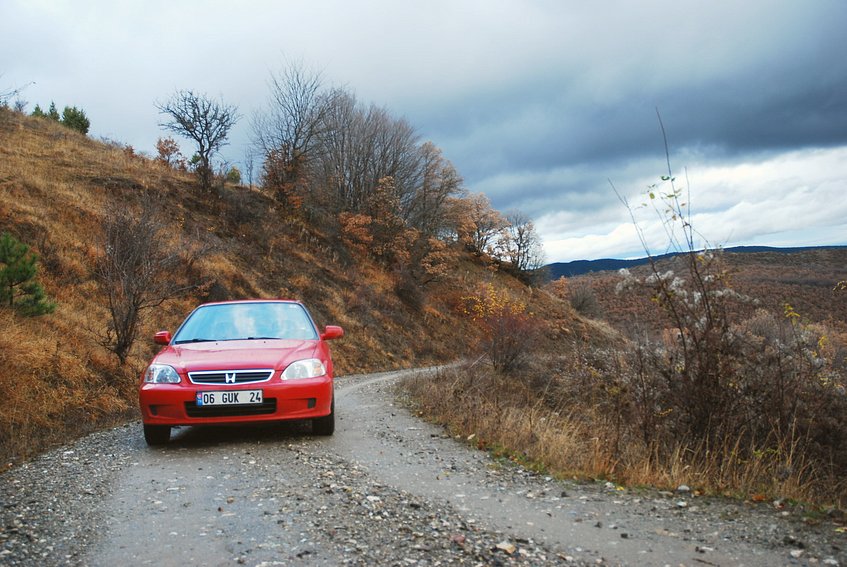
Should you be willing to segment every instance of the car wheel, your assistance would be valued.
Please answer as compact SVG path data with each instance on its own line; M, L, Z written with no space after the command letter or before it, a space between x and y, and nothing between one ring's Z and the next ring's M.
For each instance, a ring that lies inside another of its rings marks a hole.
M166 444L169 440L170 436L171 428L170 426L155 425L149 425L145 424L143 427L145 440L149 446L153 446Z
M333 435L335 426L334 403L334 399L332 400L330 413L326 416L312 419L312 430L314 435L329 436Z

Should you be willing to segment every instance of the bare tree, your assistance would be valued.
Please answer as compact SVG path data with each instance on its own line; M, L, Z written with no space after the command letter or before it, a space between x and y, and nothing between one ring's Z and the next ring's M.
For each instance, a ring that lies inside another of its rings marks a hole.
M413 126L406 120L392 117L387 109L372 105L364 115L363 130L359 135L363 147L370 155L370 159L361 160L365 165L363 173L364 182L362 199L366 203L370 198L371 193L383 178L390 177L394 180L395 194L398 204L397 214L401 214L400 203L411 201L419 188L422 175L420 164L421 158L418 143L419 137Z
M193 260L192 253L183 247L176 251L167 247L163 240L165 226L157 219L153 206L147 206L139 216L125 210L114 211L104 219L103 250L95 265L94 277L107 302L111 320L101 338L101 344L116 355L124 365L135 340L143 311L160 305L166 300L186 292L197 286L178 282L178 277Z
M405 120L393 118L386 109L372 105L366 108L359 104L353 95L336 89L332 95L320 129L315 163L312 172L317 186L331 189L330 204L332 213L344 210L360 213L371 214L367 209L373 195L383 178L392 178L394 195L398 204L408 200L414 192L420 179L420 153L417 145L418 137L413 127Z
M4 108L8 106L9 101L20 92L21 88L3 88L0 92L0 108ZM2 78L1 74L0 78Z
M253 141L265 158L275 152L283 167L288 170L289 177L297 177L300 173L299 169L309 161L314 141L326 111L329 98L327 94L323 93L320 75L306 70L301 65L291 65L281 72L271 77L269 106L265 113L255 115L253 119Z
M253 150L249 149L245 152L244 159L244 171L246 179L248 186L253 189L254 179L255 155Z
M429 141L419 147L418 172L414 190L406 193L401 203L403 216L409 225L428 236L441 236L446 232L448 223L446 207L448 198L462 192L462 179L451 163L443 157L441 150Z
M220 101L216 101L203 94L196 94L190 90L182 90L176 92L168 102L156 105L160 112L169 116L170 120L159 125L165 129L192 140L197 144L197 155L199 159L197 171L203 190L211 190L213 171L210 158L225 145L230 130L240 118L235 106L227 105Z
M504 244L506 258L518 272L525 273L533 271L543 266L544 257L541 242L531 219L525 214L519 211L511 211L506 218L508 225L506 229L506 236Z
M0 87L0 108L9 108L9 104L12 99L18 96L27 86L35 84L31 82L21 87ZM27 102L19 99L14 102L12 108L17 112L24 112ZM3 74L0 74L0 79L2 79Z
M341 212L383 218L384 207L389 201L393 206L389 218L398 217L407 227L417 229L426 237L438 235L446 224L444 209L447 197L460 192L461 180L454 168L431 143L420 144L417 132L406 120L393 117L387 109L373 105L362 105L353 94L340 88L323 89L319 75L295 65L272 77L270 103L267 111L253 118L254 144L263 159L261 178L264 188L274 194L287 211L302 208L314 221L315 215L336 219ZM391 179L390 185L382 182Z
M354 189L360 182L356 178L359 167L356 150L357 144L352 134L358 127L361 117L357 110L357 102L353 95L336 89L332 96L332 105L328 107L322 122L318 153L319 159L311 167L314 178L311 201L326 208L332 213L348 210L354 212L360 212L357 208L352 206Z

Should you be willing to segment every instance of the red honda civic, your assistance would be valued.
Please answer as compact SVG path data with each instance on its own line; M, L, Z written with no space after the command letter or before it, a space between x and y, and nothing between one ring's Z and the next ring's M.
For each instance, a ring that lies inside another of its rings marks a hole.
M334 428L333 366L327 340L343 337L343 330L337 326L326 326L323 333L319 332L306 308L300 302L287 300L246 300L202 304L189 315L173 336L167 331L156 332L155 341L166 346L154 358L142 376L139 393L145 440L150 446L168 443L172 426L310 419L315 435L333 435Z

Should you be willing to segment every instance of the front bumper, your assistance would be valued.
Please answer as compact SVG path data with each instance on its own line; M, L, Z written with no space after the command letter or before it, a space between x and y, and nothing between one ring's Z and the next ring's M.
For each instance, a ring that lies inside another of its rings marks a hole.
M331 411L333 391L332 377L324 376L317 378L271 382L233 386L201 386L193 384L142 384L139 391L139 400L143 422L148 425L168 425L172 426L273 421L316 418L328 415ZM260 405L216 406L196 406L196 392L216 391L252 390L261 389L264 402Z

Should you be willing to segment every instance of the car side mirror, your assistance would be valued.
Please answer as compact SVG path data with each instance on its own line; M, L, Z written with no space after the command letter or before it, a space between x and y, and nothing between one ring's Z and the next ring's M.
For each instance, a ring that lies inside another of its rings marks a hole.
M167 345L171 342L172 337L170 331L160 331L155 333L154 337L154 341L156 344Z
M343 337L344 333L343 329L339 326L331 325L326 325L324 333L321 334L321 340L330 340L337 339Z

